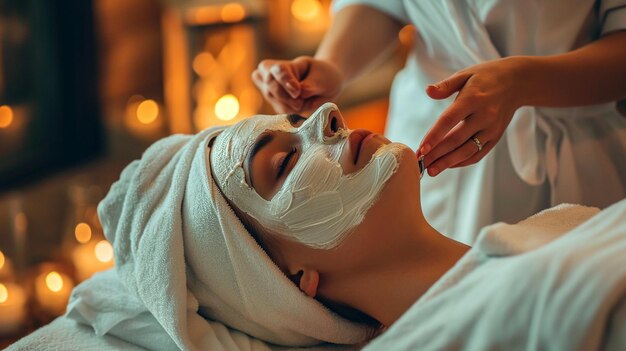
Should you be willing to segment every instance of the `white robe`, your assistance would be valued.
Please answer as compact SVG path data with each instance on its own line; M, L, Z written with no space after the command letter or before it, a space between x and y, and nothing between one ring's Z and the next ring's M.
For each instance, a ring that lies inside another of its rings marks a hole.
M500 223L489 226L482 230L474 247L385 332L367 346L366 350L626 350L626 199L600 212L593 208L569 205L560 205L514 225Z
M481 227L498 221L515 222L541 210L563 202L583 204L602 208L626 197L626 119L617 112L615 102L605 104L574 108L545 108L523 107L516 112L511 123L495 148L477 164L459 169L447 169L435 178L425 176L422 181L422 205L426 218L436 229L470 245ZM551 55L571 51L602 35L626 28L626 0L438 0L434 1L412 0L337 0L332 7L336 11L351 4L367 4L417 27L416 42L404 69L396 77L391 93L391 104L386 131L388 139L406 144L415 149L441 112L453 101L453 97L442 101L431 100L425 93L425 86L448 77L458 70L486 61L512 55Z

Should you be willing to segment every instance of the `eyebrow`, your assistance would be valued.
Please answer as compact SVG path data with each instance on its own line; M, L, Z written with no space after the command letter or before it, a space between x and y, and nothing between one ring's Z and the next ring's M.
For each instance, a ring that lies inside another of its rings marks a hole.
M251 168L250 170L252 160L254 157L261 149L272 141L274 137L274 134L268 131L265 131L258 137L248 155L247 160L247 169L248 177L250 181L250 186L254 188Z

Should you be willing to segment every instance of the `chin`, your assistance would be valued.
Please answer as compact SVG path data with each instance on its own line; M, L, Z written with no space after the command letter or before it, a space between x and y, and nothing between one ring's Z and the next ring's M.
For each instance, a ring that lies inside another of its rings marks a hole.
M403 144L395 144L401 146L399 151L397 155L398 159L399 167L407 169L409 173L415 175L416 180L419 182L420 177L419 174L419 170L418 159L414 151L407 146Z
M419 195L419 189L420 177L418 161L417 157L413 150L402 144L398 144L403 146L396 155L398 162L398 168L388 181L390 187L401 189L400 193L395 194L395 196L404 196L402 194L410 194L415 189Z

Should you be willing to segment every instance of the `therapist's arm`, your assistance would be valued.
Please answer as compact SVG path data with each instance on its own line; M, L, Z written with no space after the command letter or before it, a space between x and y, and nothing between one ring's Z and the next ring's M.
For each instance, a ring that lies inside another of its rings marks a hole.
M345 84L353 80L386 57L398 43L398 34L402 26L400 22L387 14L365 5L353 5L342 9L336 14L331 27L325 36L316 53L315 59L330 63L335 66L342 75Z
M569 107L596 104L626 99L626 30L609 34L602 38L578 49L564 54L544 57L522 57L521 69L526 72L525 79L520 82L520 98L519 105L554 107Z
M423 140L418 152L425 155L425 164L431 177L448 168L471 165L482 159L498 142L510 122L515 111L521 106L570 107L604 103L626 99L626 31L619 31L607 35L576 50L558 55L541 57L513 56L476 65L460 71L443 81L427 87L426 93L433 99L444 99L457 92L456 100L440 115ZM480 151L473 138L477 138L482 146Z
M346 84L356 78L385 57L397 43L398 33L403 25L391 16L365 5L352 5L344 8L336 13L330 27L318 49L315 57L302 56L292 60L263 60L252 74L253 81L278 113L289 113L314 109L326 101L331 101L339 95Z

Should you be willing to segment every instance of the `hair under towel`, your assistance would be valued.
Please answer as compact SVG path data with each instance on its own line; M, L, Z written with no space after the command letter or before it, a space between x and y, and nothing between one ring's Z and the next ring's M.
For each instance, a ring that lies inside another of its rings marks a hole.
M370 330L366 327L345 320L299 290L276 266L247 231L224 199L211 176L209 157L209 141L225 128L218 127L205 130L193 136L176 135L160 140L147 149L141 159L129 164L99 206L98 211L106 237L114 247L117 274L129 292L142 302L180 349L194 350L201 346L201 336L194 332L203 328L196 323L207 323L203 318L191 318L197 313L265 341L281 345L306 346L327 342L339 344L354 344L364 340Z

